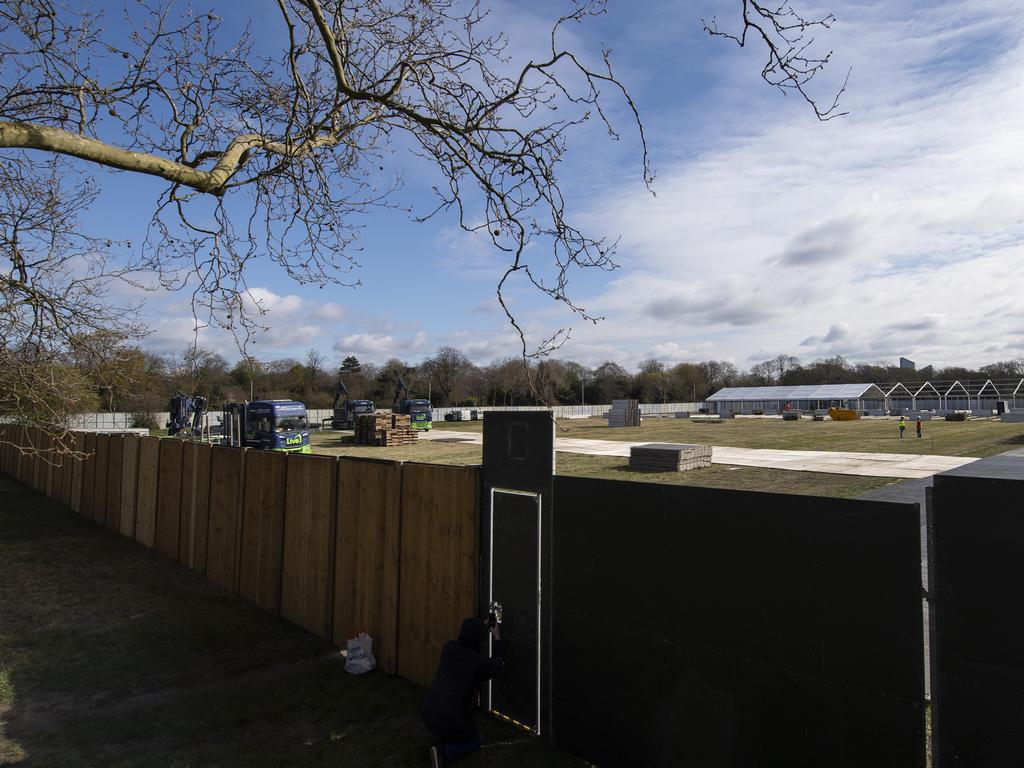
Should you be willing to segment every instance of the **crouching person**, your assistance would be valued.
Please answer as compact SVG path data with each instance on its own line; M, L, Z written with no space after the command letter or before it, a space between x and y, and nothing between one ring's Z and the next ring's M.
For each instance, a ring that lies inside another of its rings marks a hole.
M432 768L439 768L479 749L482 745L482 739L473 721L472 714L474 695L482 683L504 672L503 646L498 625L490 619L487 623L477 618L467 618L462 623L458 639L446 643L442 650L436 674L423 700L421 717L435 740L430 750ZM494 640L492 658L484 655L484 644L489 630Z

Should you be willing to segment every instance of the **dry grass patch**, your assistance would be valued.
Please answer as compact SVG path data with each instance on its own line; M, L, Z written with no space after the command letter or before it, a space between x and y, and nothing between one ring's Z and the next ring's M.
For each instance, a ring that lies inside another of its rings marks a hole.
M398 677L377 673L357 677L346 674L336 647L219 589L197 575L135 543L115 535L5 477L0 479L0 766L229 768L331 766L377 766L384 768L425 764L429 738L416 712L422 689ZM481 715L480 725L492 746L465 763L466 768L532 765L565 768L583 764Z

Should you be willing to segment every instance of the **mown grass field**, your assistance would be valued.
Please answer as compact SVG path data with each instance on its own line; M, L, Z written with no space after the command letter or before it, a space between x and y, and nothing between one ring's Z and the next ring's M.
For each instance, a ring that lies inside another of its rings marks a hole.
M741 418L724 420L718 424L691 422L687 419L659 418L645 419L643 426L635 428L609 428L603 418L558 420L558 437L607 440L695 443L734 447L797 450L843 451L985 457L1024 446L1024 423L1007 423L992 419L980 419L961 422L932 421L923 423L923 439L916 439L911 420L904 439L900 440L896 419L865 419L850 422L814 421L807 419L791 422L767 418ZM434 425L439 429L476 432L482 431L482 421L472 422L442 422Z
M715 464L709 468L687 472L641 472L630 468L626 458L597 456L558 452L556 460L556 474L575 476L759 491L845 497L855 497L894 482L886 479L732 466ZM386 448L353 445L336 433L313 434L312 440L314 452L328 455L359 456L406 461L465 465L481 463L482 459L482 446L421 440L416 445Z
M219 589L197 575L143 547L111 533L7 478L0 476L0 766L33 767L298 768L302 766L349 766L391 768L425 765L429 738L416 713L422 689L397 677L376 673L358 677L346 674L336 647ZM567 768L584 764L481 715L480 724L489 747L463 763L467 768L535 766Z
M640 428L611 429L603 419L558 420L558 437L610 440L693 443L754 448L920 454L985 457L1024 445L1024 425L985 420L963 422L925 421L923 439L915 438L911 423L904 439L900 441L896 420L864 420L853 422L786 422L776 419L735 419L716 424L692 423L685 419L649 419ZM558 452L555 472L565 475L761 491L843 497L855 497L896 481L890 479L721 465L688 472L642 473L629 468L627 459ZM481 446L420 440L416 445L388 448L352 445L349 433L327 432L312 434L313 452L334 455L351 455L433 463L473 464L482 462ZM435 422L435 429L481 433L482 422Z

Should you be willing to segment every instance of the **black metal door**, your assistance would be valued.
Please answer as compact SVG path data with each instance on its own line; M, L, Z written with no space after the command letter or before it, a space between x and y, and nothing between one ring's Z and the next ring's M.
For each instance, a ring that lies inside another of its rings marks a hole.
M490 495L490 562L488 600L502 605L501 635L505 646L506 673L489 686L487 706L491 712L523 728L539 734L540 729L541 599L541 495L531 492L492 488Z

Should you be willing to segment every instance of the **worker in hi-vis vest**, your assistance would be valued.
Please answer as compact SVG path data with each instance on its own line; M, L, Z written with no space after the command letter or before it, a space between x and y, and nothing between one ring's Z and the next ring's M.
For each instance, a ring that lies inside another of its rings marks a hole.
M898 422L900 437L902 440L904 436L904 432L906 428L906 423L905 418L901 415Z

